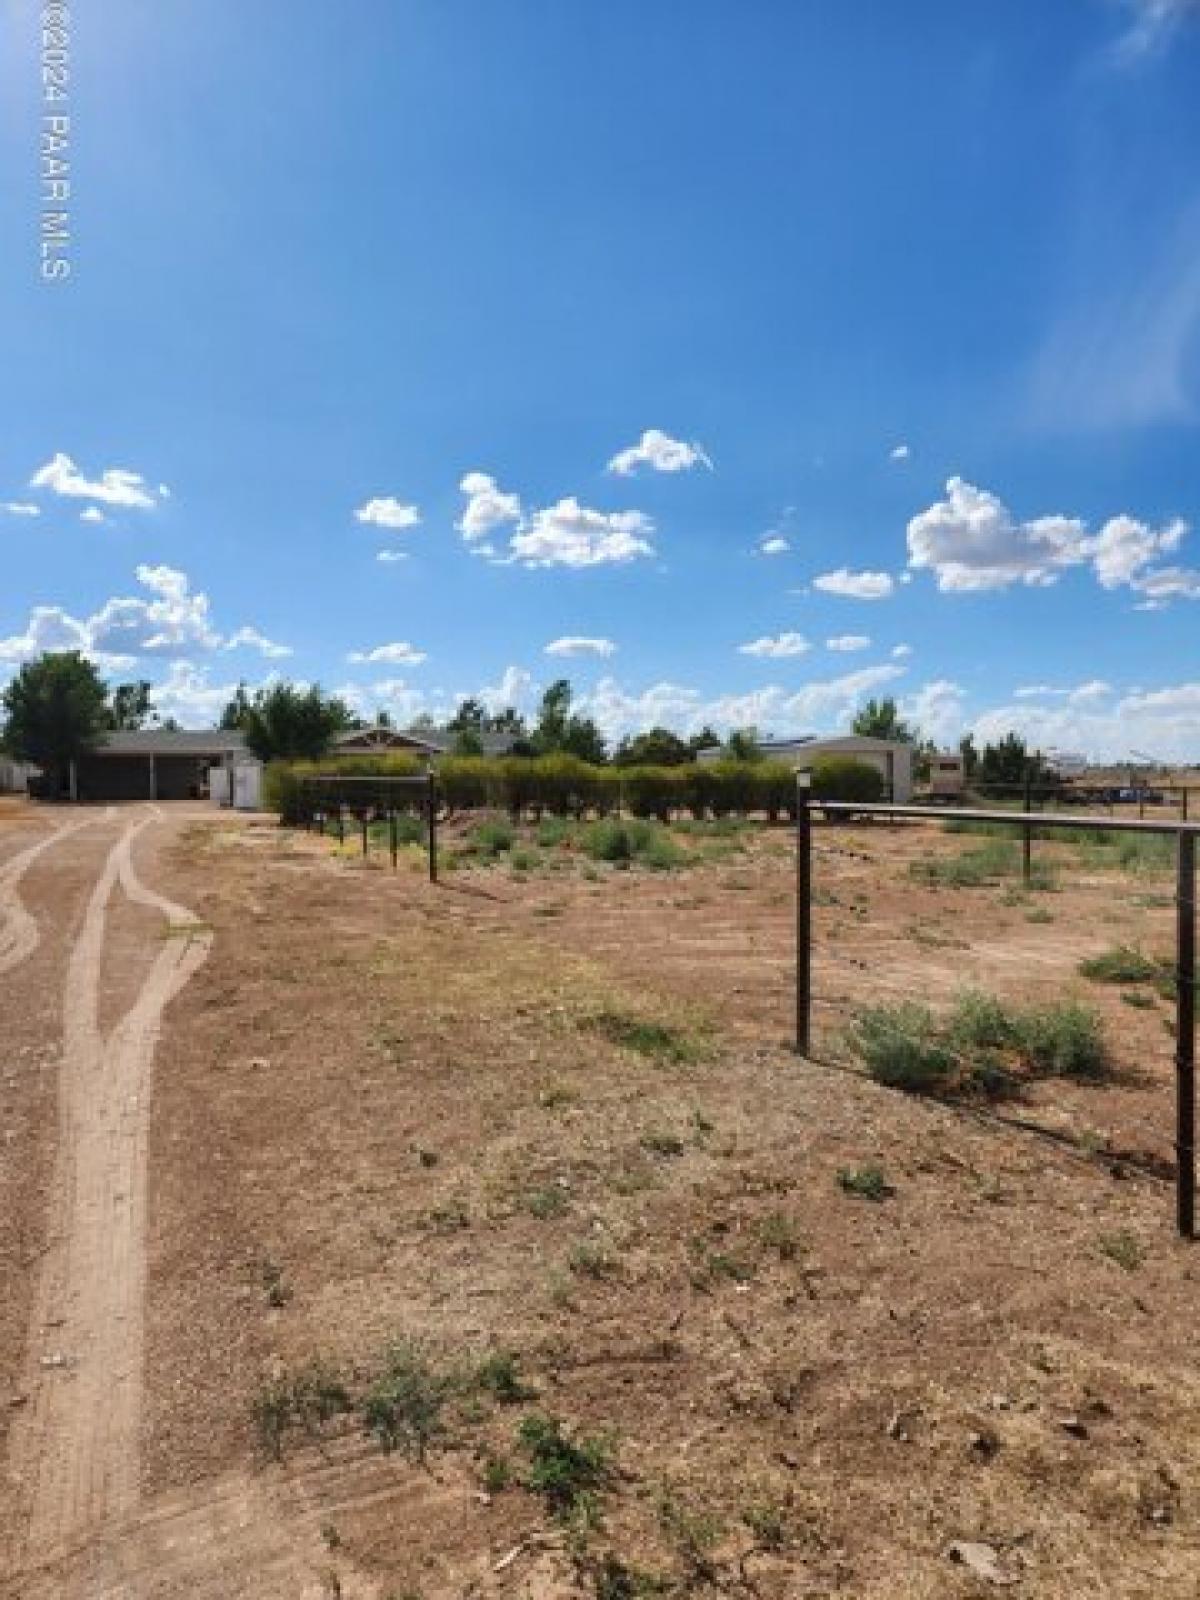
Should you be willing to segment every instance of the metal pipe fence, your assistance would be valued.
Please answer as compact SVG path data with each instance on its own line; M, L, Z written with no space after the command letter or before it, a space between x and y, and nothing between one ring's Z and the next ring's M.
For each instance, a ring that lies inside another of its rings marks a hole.
M399 816L411 810L396 803L404 791L417 793L416 810L425 816L429 882L438 883L438 788L435 774L431 771L424 775L388 776L316 775L299 780L300 817L305 827L324 834L328 822L335 822L339 843L345 843L347 813L360 823L363 858L368 858L371 821L386 821L388 829L388 843L392 869L397 870L399 854Z
M1030 843L1037 828L1053 828L1056 833L1097 831L1174 837L1176 842L1175 955L1176 1222L1180 1236L1195 1238L1196 1151L1195 1146L1196 843L1200 823L1136 818L878 802L866 803L814 800L802 773L798 777L796 836L796 910L795 1049L802 1057L811 1055L813 940L812 930L813 874L813 812L819 809L830 823L868 818L993 824L1023 831L1027 880Z

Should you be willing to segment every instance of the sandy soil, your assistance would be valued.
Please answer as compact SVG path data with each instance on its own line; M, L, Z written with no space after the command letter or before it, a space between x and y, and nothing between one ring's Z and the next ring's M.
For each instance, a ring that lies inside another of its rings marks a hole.
M818 846L818 1060L790 1053L791 863L785 836L712 851L685 872L464 869L429 887L415 857L395 876L303 836L142 806L55 839L25 866L2 925L34 923L38 939L0 980L4 1020L4 1302L0 1307L0 1423L7 1424L0 1593L93 1597L588 1595L730 1591L751 1595L956 1596L1004 1587L1035 1596L1192 1596L1196 1591L1200 1390L1192 1356L1196 1257L1171 1234L1169 1049L1164 1003L1137 1010L1076 976L1079 958L1120 941L1166 949L1171 925L1160 882L1066 868L1052 896L925 888L910 879L907 861L964 841L899 828L823 834ZM947 998L969 981L1016 997L1078 990L1105 1012L1119 1070L1103 1087L1042 1083L1018 1106L956 1108L884 1090L857 1075L842 1035L854 1006L875 995ZM399 1338L459 1377L426 1460L382 1452L354 1414L264 1452L253 1413L271 1387L319 1357L360 1397ZM534 1410L613 1443L594 1527L565 1526L530 1488L517 1423ZM460 1378L492 1352L512 1352L533 1395L512 1405ZM40 814L0 827L0 882L60 822ZM877 1203L845 1188L838 1174L877 1165L889 1191Z

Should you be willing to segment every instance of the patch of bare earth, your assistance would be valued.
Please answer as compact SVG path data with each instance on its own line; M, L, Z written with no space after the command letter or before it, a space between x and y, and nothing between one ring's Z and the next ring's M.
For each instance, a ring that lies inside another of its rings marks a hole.
M995 891L926 890L903 871L915 852L962 845L905 831L823 835L819 845L819 1065L790 1055L791 862L783 835L678 874L464 871L431 888L415 864L398 874L335 859L318 840L216 824L195 828L162 865L161 888L214 929L211 958L169 1010L157 1061L151 1131L141 1515L126 1558L131 1593L457 1595L735 1591L749 1595L947 1596L988 1589L949 1548L985 1546L993 1575L1031 1596L1192 1596L1196 1588L1200 1389L1193 1362L1194 1253L1171 1237L1169 1188L1131 1166L1116 1168L990 1119L878 1088L850 1071L839 1038L853 1006L874 995L945 998L968 980L1021 997L1073 988L1079 956L1120 940L1161 945L1170 915L1140 885L1108 876L1035 898L1055 920L1038 924ZM415 1339L438 1369L468 1373L488 1351L513 1351L532 1396L510 1405L461 1384L424 1461L382 1452L356 1413L285 1441L281 1463L260 1448L252 1412L271 1386L321 1356L360 1404L390 1340ZM1107 1129L1149 1147L1170 1128L1169 1045L1162 1017L1087 988L1106 1013L1124 1076L1104 1087L1041 1086L1029 1111L1077 1135ZM614 1467L597 1491L595 1522L568 1526L530 1488L518 1421L532 1411L557 1417L576 1438L611 1435ZM838 1180L875 1165L891 1192L873 1202Z

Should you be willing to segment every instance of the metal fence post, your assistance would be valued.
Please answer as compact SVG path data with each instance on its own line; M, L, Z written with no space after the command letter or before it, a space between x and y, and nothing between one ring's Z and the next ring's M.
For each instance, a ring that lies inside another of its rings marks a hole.
M437 883L437 830L436 807L436 781L434 773L431 768L427 775L427 794L426 798L428 817L428 848L429 882Z
M1023 880L1026 890L1032 885L1032 828L1026 824L1023 830ZM1032 799L1032 764L1026 766L1024 783L1023 808L1027 814L1033 810Z
M1193 1238L1195 1231L1195 1020L1196 962L1195 835L1181 830L1177 837L1176 1044L1177 1094L1177 1207L1178 1231L1182 1237Z
M797 771L796 886L796 1034L795 1047L798 1054L807 1057L810 1053L811 1039L812 903L812 852L811 773Z

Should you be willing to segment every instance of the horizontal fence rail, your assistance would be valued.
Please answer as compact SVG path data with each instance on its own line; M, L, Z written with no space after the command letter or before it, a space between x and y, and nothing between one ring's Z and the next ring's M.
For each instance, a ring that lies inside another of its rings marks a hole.
M798 778L796 877L796 1051L803 1056L810 1056L812 995L813 812L820 811L831 824L863 818L933 822L957 821L1001 825L1024 835L1026 882L1029 877L1030 844L1036 829L1045 828L1060 833L1096 831L1173 836L1176 840L1176 926L1175 947L1176 1223L1181 1237L1195 1238L1196 1151L1195 1146L1196 844L1200 823L1177 820L1133 818L913 804L826 801L812 795L802 773Z

